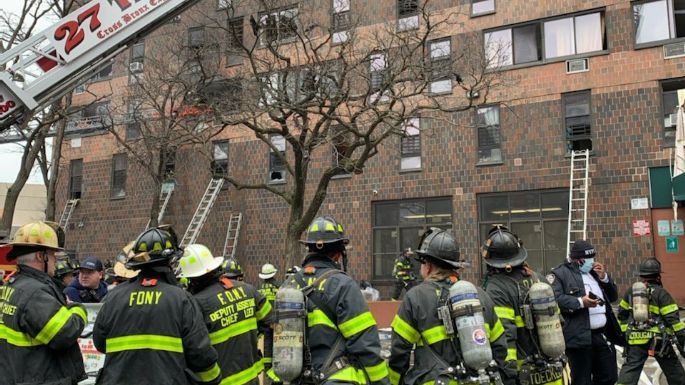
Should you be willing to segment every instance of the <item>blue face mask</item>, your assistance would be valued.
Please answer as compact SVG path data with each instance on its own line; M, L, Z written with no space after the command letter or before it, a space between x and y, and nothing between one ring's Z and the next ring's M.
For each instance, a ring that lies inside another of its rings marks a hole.
M586 258L585 257L584 262L579 268L581 272L586 274L589 273L592 269L594 262L594 258Z

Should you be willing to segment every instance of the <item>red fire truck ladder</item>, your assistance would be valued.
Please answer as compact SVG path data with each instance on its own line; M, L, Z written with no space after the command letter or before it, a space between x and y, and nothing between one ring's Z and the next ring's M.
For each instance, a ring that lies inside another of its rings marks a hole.
M19 122L35 110L48 105L70 91L83 79L94 73L134 42L165 23L189 7L199 2L199 0L152 0L141 3L131 0L93 0L40 33L35 35L0 55L0 132ZM130 16L134 13L138 14L134 19Z

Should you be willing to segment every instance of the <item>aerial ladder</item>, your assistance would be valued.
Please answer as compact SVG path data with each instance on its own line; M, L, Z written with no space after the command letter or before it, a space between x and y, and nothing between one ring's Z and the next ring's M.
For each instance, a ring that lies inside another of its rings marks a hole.
M136 0L93 0L66 16L44 31L31 37L0 55L0 133L26 119L35 111L45 107L70 91L84 79L96 72L129 46L201 0L151 0L143 2Z
M577 240L587 240L587 212L589 181L589 150L583 150L581 151L572 151L571 156L569 202L568 224L566 256L570 256L570 249L573 243Z

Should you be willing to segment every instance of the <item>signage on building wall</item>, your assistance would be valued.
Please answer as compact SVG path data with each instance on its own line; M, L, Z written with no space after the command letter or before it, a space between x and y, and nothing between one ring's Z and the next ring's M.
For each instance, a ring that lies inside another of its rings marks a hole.
M669 253L677 253L679 248L679 245L678 238L674 236L670 237L666 237L666 251Z
M642 219L638 219L640 220L633 220L633 235L636 236L641 236L650 235L651 233L650 225L649 221Z
M670 228L671 228L669 220L658 220L657 224L658 230L658 235L666 237L671 235L671 232Z
M685 234L683 226L683 220L672 220L671 223L671 227L672 235L677 236L681 235L685 235Z
M645 209L649 208L648 199L649 198L635 198L631 199L631 209L634 210Z

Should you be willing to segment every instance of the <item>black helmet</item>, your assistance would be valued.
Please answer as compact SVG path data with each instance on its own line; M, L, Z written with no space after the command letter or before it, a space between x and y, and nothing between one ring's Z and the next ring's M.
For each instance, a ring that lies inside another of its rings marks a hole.
M76 269L71 263L68 258L59 258L56 263L55 268L55 278L60 278L70 273L73 273Z
M596 254L596 250L592 244L585 240L576 240L573 244L570 251L569 256L573 259L594 258Z
M657 259L653 257L649 257L641 262L639 266L639 276L653 276L661 274L661 263Z
M349 243L349 239L345 237L343 226L336 221L332 216L323 216L315 218L306 231L305 239L300 242L312 248L313 247L320 250L324 249L325 245L331 245L339 243L341 247Z
M521 265L527 258L527 251L523 246L521 240L506 227L501 225L494 225L488 234L487 239L481 249L484 260L487 265L497 268L504 268Z
M175 238L169 231L159 228L152 228L141 233L135 242L133 249L133 255L127 262L126 267L134 270L139 269L143 266L166 263L175 257L180 257L181 250L179 248Z
M460 268L466 265L459 259L460 255L459 247L453 236L448 231L432 227L423 234L419 243L419 248L415 251L417 260L421 261L425 258L431 258L448 265L451 268Z
M230 278L235 278L242 277L244 274L241 266L236 259L228 257L230 258L226 258L221 267L224 269L224 274Z

